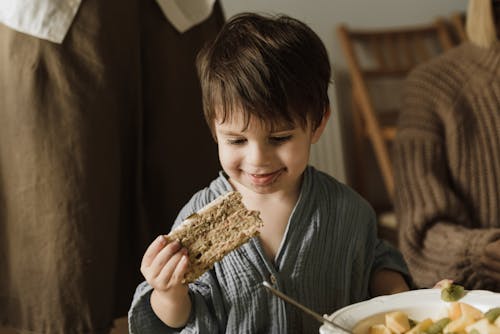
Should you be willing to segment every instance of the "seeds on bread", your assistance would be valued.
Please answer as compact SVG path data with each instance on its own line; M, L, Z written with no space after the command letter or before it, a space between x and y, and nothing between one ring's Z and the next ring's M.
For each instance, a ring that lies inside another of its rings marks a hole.
M219 261L230 252L245 243L251 238L259 234L258 230L263 224L258 211L252 211L247 209L242 202L241 193L233 191L221 196L184 220L179 226L166 236L168 241L179 240L183 247L188 249L190 265L190 270L184 278L184 283L191 283L204 273L213 267L214 263Z

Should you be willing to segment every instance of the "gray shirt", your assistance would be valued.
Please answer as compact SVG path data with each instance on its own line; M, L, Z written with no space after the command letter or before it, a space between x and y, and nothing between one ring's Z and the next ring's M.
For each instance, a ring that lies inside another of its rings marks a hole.
M356 193L327 174L308 167L305 172L299 199L290 217L281 246L273 260L267 258L257 237L229 254L196 282L189 285L193 308L187 325L181 329L172 329L159 320L153 312L149 300L152 289L145 281L137 287L129 313L130 334L149 333L317 333L320 323L267 292L261 283L265 280L272 282L276 288L321 314L329 314L342 307L369 298L369 278L374 271L384 268L396 270L407 276L407 269L401 254L388 244L377 238L375 214L370 206ZM206 188L196 193L180 213L173 228L186 217L224 193L233 190L225 175L224 172Z

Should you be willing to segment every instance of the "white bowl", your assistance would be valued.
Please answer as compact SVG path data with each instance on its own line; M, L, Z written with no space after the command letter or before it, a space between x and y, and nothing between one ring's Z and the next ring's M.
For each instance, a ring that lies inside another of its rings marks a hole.
M383 317L385 313L398 310L407 313L410 318L419 321L429 318L436 320L446 316L447 308L449 304L441 299L441 289L421 289L390 295L377 297L366 301L350 305L338 310L329 316L328 319L348 329L352 330L356 327L354 334L362 334L367 333L368 327L375 323L383 323ZM494 307L500 307L500 293L496 293L482 290L474 290L472 291L467 291L466 295L460 301L471 305L484 312ZM346 334L342 330L336 329L326 325L322 325L319 331L320 334Z

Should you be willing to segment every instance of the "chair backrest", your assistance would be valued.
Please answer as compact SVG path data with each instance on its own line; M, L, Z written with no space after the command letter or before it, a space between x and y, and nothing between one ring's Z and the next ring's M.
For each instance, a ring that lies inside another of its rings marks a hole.
M468 41L468 39L465 27L465 23L466 17L465 13L461 12L458 12L451 15L450 21L455 33L456 34L459 41L459 42L463 42Z
M376 101L382 95L371 85L373 81L383 82L389 80L392 84L396 83L400 88L403 79L415 66L454 46L444 21L440 19L431 24L420 26L383 29L353 29L343 24L337 27L337 32L341 47L347 63L351 79L353 103L352 121L354 126L355 142L355 153L358 159L354 167L357 180L357 188L363 188L359 180L363 180L363 173L362 168L368 164L364 160L363 142L366 137L372 145L375 155L388 194L391 199L394 190L393 171L389 152L390 142L395 138L397 115L399 111L399 106L394 106L394 96L391 88L386 99L391 106L385 110Z

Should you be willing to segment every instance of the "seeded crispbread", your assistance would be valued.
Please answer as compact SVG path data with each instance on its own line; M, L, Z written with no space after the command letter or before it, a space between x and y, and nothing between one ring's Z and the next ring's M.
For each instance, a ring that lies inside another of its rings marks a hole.
M168 241L179 240L183 247L188 249L190 265L190 270L185 276L183 282L190 283L194 281L205 272L213 267L214 263L219 261L228 253L245 243L251 238L259 234L259 229L263 224L258 211L248 210L241 201L241 193L233 191L221 196L184 220L179 226L166 236Z

